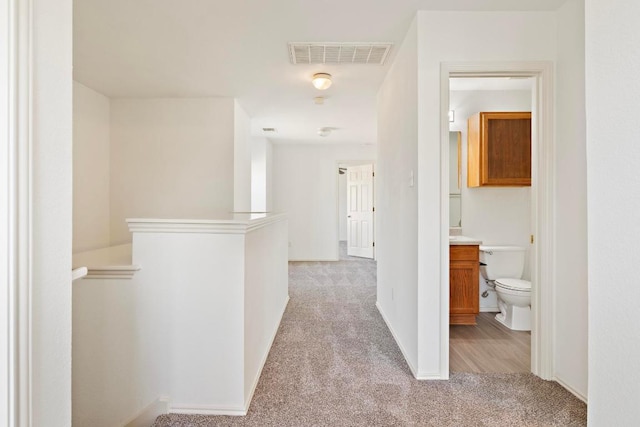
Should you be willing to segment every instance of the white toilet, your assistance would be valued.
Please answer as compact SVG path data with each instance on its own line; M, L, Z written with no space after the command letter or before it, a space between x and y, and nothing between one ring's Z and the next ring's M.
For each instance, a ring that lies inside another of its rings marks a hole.
M498 304L501 312L496 315L496 320L513 330L524 331L531 331L531 282L521 279L524 268L526 248L517 246L488 246L480 245L480 270L482 275L490 284L494 284L498 299Z

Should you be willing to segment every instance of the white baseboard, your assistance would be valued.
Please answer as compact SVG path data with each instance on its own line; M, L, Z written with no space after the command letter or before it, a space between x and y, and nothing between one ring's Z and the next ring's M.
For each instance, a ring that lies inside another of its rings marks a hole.
M290 262L332 262L339 261L339 258L332 258L312 259L291 259L291 258L287 260Z
M438 373L417 373L419 374L414 377L419 380L449 380L448 376L444 377Z
M209 415L245 416L247 412L246 408L238 407L225 407L219 406L197 405L187 405L183 406L170 408L170 413L175 414Z
M284 305L281 311L280 318L272 334L269 346L264 354L260 363L260 367L254 380L249 394L245 401L245 415L248 410L256 389L263 369L274 341L276 337L278 331L285 311L289 301L290 297L287 295Z
M413 366L409 359L405 350L401 344L394 330L391 326L387 318L378 302L376 302L376 306L384 321L392 335L396 343L400 349L411 372L414 377L418 379L417 369Z
M493 312L497 313L501 311L500 310L498 307L480 307L479 311L482 312Z
M567 384L566 382L559 378L554 376L553 379L555 381L568 391L574 395L576 397L585 403L588 403L588 400L586 396L576 390L572 387Z
M169 412L169 398L158 398L146 407L138 414L133 417L130 421L124 424L125 427L148 427L152 425L157 417Z

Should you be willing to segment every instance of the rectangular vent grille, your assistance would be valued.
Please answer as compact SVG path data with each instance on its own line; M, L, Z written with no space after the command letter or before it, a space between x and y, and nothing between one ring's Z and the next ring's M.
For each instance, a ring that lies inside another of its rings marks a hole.
M393 44L391 43L289 43L289 51L291 64L366 64L383 65Z

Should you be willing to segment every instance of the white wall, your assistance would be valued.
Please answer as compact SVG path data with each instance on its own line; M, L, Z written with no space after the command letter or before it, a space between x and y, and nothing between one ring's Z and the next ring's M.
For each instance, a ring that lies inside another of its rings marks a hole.
M132 217L181 218L212 217L218 212L231 212L234 206L234 130L235 104L232 98L165 98L159 99L113 99L111 103L111 172L110 190L111 245L132 241L124 219Z
M245 237L244 294L244 394L246 405L253 394L277 331L289 298L288 289L288 265L286 261L288 252L288 230L287 220L266 226L247 233Z
M265 138L253 138L251 142L252 147L251 152L251 211L256 212L266 212L271 211L272 207L272 143Z
M158 286L159 282L150 282L145 279L154 273L145 266L130 279L85 279L74 281L73 287L73 425L101 427L122 426L134 418L148 405L158 398L169 395L167 368L169 362L167 299Z
M251 211L252 195L252 143L250 133L250 120L248 115L236 100L234 100L234 131L233 135L234 143L233 163L234 169L234 211L239 212L247 212Z
M640 75L640 33L637 29L637 18L640 14L640 2L620 0L606 3L592 0L585 0L585 24L586 42L585 50L586 88L588 222L589 356L589 399L588 414L589 424L595 426L636 426L640 417L640 323L637 319L637 310L640 293L638 274L640 223L637 219L640 211L640 184L638 170L640 162L640 149L636 117L640 114L640 81L635 76Z
M31 346L30 387L32 393L30 426L71 426L71 273L72 233L72 125L72 2L68 0L52 2L45 0L34 0L30 3L31 21L30 56L32 69L31 80L31 108L32 174L31 178L32 210L31 221L33 234L30 258L31 278Z
M418 94L418 205L419 213L418 236L418 354L419 376L424 377L439 377L448 375L448 362L441 357L441 324L447 321L440 308L447 302L441 292L443 283L447 281L447 260L440 257L446 252L447 242L440 237L448 233L448 224L441 224L440 217L441 200L446 200L448 196L442 194L440 166L440 69L442 62L480 61L485 62L554 60L556 55L556 14L552 12L445 12L419 11L418 16L418 67L419 71Z
M273 148L273 205L274 211L287 213L289 221L289 260L338 260L338 165L341 160L360 160L373 162L375 158L375 147L350 144L307 144L303 145L287 144L275 144Z
M588 347L588 300L587 283L588 279L587 248L587 173L586 150L584 43L584 2L580 0L570 0L558 11L558 59L556 67L557 76L556 149L556 175L555 192L556 214L556 293L554 355L555 378L572 389L575 393L587 399Z
M109 192L110 170L110 100L105 96L77 82L73 82L73 252L79 252L106 247L110 245Z
M413 21L378 94L378 126L376 195L377 199L376 214L377 290L377 305L400 347L413 373L417 375L417 343L418 339L417 310L417 253L418 219L417 186L410 186L410 178L413 173L415 182L419 179L417 159L418 149L418 97L417 26Z
M462 132L462 185L461 189L462 199L462 230L464 235L476 238L488 245L517 245L530 249L529 237L531 233L531 187L487 187L471 188L467 187L467 160L468 156L467 133L467 118L478 112L489 111L531 111L531 91L486 91L450 91L450 107L456 111L455 122L451 124L450 129ZM530 265L527 261L523 278L530 280ZM482 282L481 293L487 287ZM481 298L481 308L486 301Z

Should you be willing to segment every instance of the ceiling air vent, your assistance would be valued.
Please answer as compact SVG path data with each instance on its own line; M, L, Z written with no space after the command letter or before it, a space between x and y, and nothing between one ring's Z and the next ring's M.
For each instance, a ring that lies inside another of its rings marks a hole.
M293 42L288 44L289 48L290 59L292 64L366 64L383 65L393 44L385 42L373 43L313 43Z

